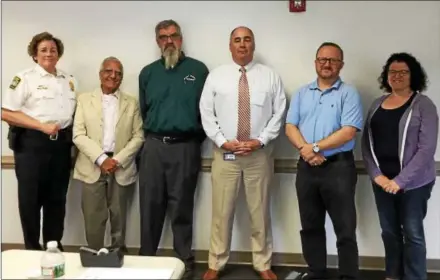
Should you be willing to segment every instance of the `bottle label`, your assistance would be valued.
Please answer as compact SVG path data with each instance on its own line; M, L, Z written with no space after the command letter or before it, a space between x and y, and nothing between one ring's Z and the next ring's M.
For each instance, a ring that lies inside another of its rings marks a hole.
M60 264L52 267L43 267L41 268L42 272L42 276L45 278L58 278L64 276L65 272L65 266L64 264Z

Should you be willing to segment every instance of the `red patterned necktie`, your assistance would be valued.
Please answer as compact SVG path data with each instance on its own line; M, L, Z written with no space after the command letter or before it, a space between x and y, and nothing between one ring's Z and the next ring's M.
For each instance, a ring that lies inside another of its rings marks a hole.
M237 139L239 141L248 141L250 138L250 96L248 83L246 73L246 69L243 67L240 69L241 75L239 82L238 106L238 116Z

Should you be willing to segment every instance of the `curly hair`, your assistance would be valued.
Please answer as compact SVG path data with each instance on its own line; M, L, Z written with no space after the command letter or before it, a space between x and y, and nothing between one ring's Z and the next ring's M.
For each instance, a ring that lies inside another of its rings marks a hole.
M380 89L388 93L392 93L392 89L388 82L388 73L390 65L394 62L401 62L405 63L408 67L410 72L410 88L415 92L420 92L424 91L427 87L428 78L426 73L424 69L420 63L415 57L408 53L403 52L401 53L394 53L388 58L386 63L383 67L382 72L378 79L380 85Z
M34 36L28 46L28 53L31 57L35 63L36 62L38 61L34 58L37 54L38 52L38 45L43 41L53 41L56 45L59 59L60 58L61 58L64 52L64 46L61 40L55 37L51 34L47 32L43 32Z

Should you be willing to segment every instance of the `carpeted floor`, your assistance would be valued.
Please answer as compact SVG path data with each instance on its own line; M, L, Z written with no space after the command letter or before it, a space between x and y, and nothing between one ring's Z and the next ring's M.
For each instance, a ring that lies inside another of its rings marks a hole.
M253 269L250 265L234 265L230 264L232 265L227 265L224 271L220 276L220 279L259 279L258 275ZM372 271L364 270L361 272L361 276L360 280L385 280L384 271ZM285 267L277 266L278 267L273 267L273 271L277 274L279 280L284 279L293 271L304 271L304 268ZM204 273L207 268L207 265L203 263L198 263L196 267L194 274L194 279L201 279ZM431 274L428 276L428 280L440 280L440 274ZM337 275L335 270L330 270L330 274Z

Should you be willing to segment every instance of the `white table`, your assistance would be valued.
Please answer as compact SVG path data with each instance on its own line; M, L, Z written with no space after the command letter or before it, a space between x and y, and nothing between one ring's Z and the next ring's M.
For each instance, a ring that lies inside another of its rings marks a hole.
M9 250L1 252L1 260L2 264L1 269L1 279L26 279L32 271L38 271L40 266L40 261L43 251L19 250ZM134 256L126 255L124 258L123 268L149 268L172 269L173 271L172 279L179 279L183 276L185 269L184 263L179 259L171 257L158 257ZM73 279L80 276L84 272L86 268L82 267L80 259L79 253L68 253L64 253L66 264L64 279Z

